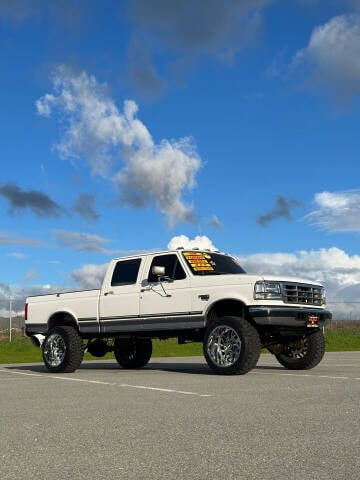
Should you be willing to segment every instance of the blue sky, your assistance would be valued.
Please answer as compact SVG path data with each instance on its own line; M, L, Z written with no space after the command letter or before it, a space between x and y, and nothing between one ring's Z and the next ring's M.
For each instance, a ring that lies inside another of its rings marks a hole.
M195 238L200 246L212 246L238 256L249 271L297 275L322 281L327 286L329 301L358 301L360 290L360 190L359 179L360 9L356 1L285 0L176 2L171 0L77 1L49 2L20 0L0 3L2 105L0 111L2 165L0 181L0 300L11 294L20 300L27 294L58 288L96 286L109 259L135 251L167 248L180 243L187 247ZM354 303L341 307L351 314L358 307Z

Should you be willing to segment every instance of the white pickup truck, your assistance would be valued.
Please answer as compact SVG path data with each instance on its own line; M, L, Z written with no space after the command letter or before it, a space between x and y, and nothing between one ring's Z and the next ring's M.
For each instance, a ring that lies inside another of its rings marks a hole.
M302 279L247 274L233 257L217 252L179 249L114 259L110 263L100 290L90 290L29 297L25 307L25 331L41 349L45 365L50 372L73 372L80 366L85 350L98 358L113 350L117 363L126 368L140 368L149 361L152 353L152 339L177 338L179 343L202 342L205 359L214 372L225 374L245 374L256 366L261 348L267 348L284 367L291 369L310 369L319 363L324 355L325 343L322 327L331 319L331 313L325 309L325 296L323 285Z

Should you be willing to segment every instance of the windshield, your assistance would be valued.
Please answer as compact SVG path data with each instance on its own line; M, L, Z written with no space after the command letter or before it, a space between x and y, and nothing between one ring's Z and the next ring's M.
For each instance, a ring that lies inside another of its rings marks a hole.
M183 251L182 254L194 275L204 275L237 274L244 274L245 272L239 264L231 257L226 255L210 252Z

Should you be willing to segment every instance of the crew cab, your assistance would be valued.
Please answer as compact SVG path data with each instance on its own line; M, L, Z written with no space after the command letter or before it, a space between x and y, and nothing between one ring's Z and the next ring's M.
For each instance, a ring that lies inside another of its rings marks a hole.
M214 251L180 249L171 251L154 252L114 259L110 262L100 289L57 293L27 298L25 308L25 332L42 350L44 363L49 372L73 372L80 366L85 351L99 358L112 350L118 363L125 368L140 368L150 360L152 353L152 339L177 338L179 343L202 342L204 355L208 365L218 374L245 374L256 366L261 348L267 348L284 367L291 369L309 369L318 364L324 355L325 343L322 327L331 319L331 314L325 307L325 294L323 285L307 280L266 275L247 274L233 256Z

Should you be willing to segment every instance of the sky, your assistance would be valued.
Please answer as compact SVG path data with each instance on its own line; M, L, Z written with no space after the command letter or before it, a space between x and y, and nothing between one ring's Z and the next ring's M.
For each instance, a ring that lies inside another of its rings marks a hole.
M4 0L0 1L1 95L0 124L1 158L0 193L0 313L5 313L10 295L19 311L26 296L62 289L97 288L110 258L146 251L193 246L216 248L238 257L244 268L252 273L300 276L322 282L326 286L329 304L339 318L360 318L360 175L359 160L360 138L360 1L343 0L183 0L101 0L48 2L44 0Z

